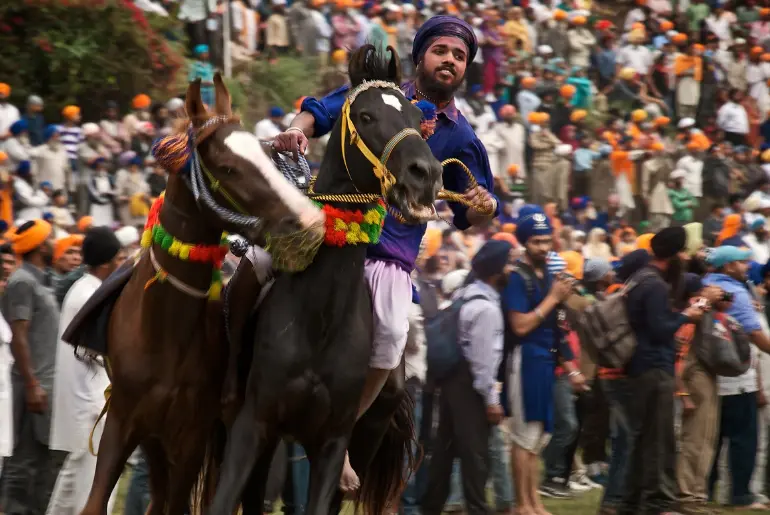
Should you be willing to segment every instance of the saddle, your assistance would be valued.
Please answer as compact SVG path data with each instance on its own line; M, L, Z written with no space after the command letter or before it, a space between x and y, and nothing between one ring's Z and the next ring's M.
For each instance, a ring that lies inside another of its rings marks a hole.
M62 340L74 346L76 350L84 352L88 355L106 356L107 352L108 331L110 318L113 308L123 289L132 276L135 260L128 259L104 281L75 316L62 335Z

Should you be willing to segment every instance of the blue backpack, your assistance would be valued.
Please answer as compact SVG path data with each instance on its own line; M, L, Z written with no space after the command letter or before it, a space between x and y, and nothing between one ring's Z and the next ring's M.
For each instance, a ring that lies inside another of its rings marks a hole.
M426 320L424 325L427 353L426 357L428 372L432 379L440 380L446 377L453 371L463 358L460 347L458 325L460 309L466 304L474 300L487 298L482 295L476 295L466 298L461 295L448 306L441 310L434 316Z

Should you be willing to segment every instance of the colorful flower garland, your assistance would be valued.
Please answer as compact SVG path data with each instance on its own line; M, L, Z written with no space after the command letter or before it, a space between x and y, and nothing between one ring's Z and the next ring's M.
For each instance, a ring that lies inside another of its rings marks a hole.
M213 265L212 280L208 296L212 300L218 300L222 289L222 277L221 270L223 262L229 250L229 246L226 239L226 233L222 234L220 243L216 245L208 245L184 243L169 233L160 223L159 216L164 200L163 194L152 204L141 240L142 248L148 248L154 243L158 245L168 254L183 261L190 261L204 264L209 263Z
M327 204L315 203L325 213L325 235L324 242L328 245L341 247L345 245L368 244L378 244L386 214L386 206L384 201L380 198L373 207L363 212L359 210L346 210L333 207Z

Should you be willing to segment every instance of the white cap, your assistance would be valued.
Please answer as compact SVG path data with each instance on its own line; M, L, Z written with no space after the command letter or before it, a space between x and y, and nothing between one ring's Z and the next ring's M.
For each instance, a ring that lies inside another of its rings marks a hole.
M688 117L681 119L678 124L678 128L681 129L690 128L688 127L693 127L696 123L694 119L689 117Z
M99 134L100 130L99 126L97 124L89 122L82 125L82 131L84 136L89 136Z
M551 46L547 45L540 45L537 50L539 54L542 54L553 53L553 50Z
M416 7L412 4L403 4L402 9L403 11L407 13L416 12Z
M170 111L175 111L185 106L185 102L182 98L174 97L167 101L166 106L166 108Z
M742 45L746 44L746 40L743 38L736 38L733 43L733 45Z
M441 290L445 296L449 296L464 284L468 274L468 270L462 269L457 269L446 274L441 281Z
M402 7L394 3L388 3L383 6L386 10L387 10L391 12L402 12Z
M572 152L573 149L571 145L567 144L560 144L555 147L554 152L555 155L563 157L569 156Z
M286 0L272 0L272 4L275 6L284 6L287 4Z
M681 169L677 169L673 171L672 171L669 177L669 179L674 180L681 179L687 176L687 172Z
M120 243L122 247L125 247L139 243L139 233L136 227L132 226L125 226L113 232Z

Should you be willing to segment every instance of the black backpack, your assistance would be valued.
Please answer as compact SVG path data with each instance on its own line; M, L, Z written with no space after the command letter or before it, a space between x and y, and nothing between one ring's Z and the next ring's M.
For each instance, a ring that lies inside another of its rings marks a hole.
M448 306L441 310L433 317L425 319L424 328L426 343L426 360L429 373L432 379L441 380L454 371L463 358L460 348L458 321L460 311L465 304L478 299L486 299L485 295L475 295L465 298L462 290L459 296Z

